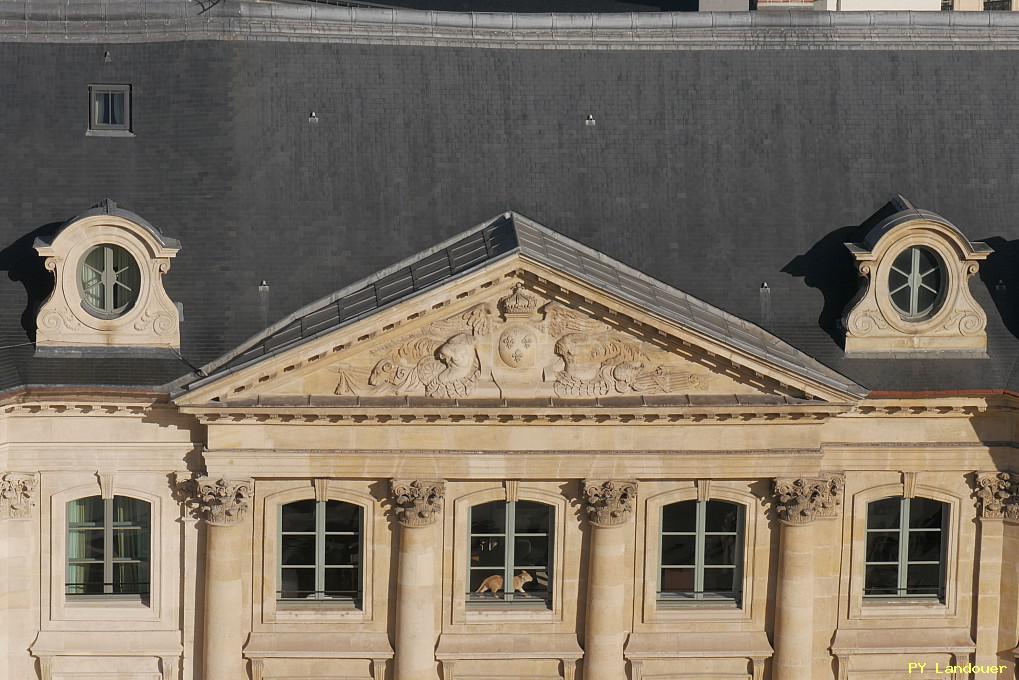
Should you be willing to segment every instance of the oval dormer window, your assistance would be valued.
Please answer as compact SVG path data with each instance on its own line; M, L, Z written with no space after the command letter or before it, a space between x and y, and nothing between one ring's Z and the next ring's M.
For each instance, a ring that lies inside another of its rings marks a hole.
M103 244L90 249L82 259L79 268L79 281L83 307L91 314L99 318L109 319L119 317L129 310L138 299L141 277L138 264L128 251L118 245Z
M919 246L911 246L900 253L894 260L889 273L889 296L895 308L905 320L921 320L933 316L941 306L946 285L945 267L940 257L931 249Z

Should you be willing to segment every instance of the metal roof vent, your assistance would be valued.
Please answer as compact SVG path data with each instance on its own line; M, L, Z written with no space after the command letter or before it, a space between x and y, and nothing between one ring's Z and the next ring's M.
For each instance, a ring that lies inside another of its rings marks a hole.
M591 114L587 114L585 121L585 125L591 127L596 125L596 121L593 115Z
M311 111L308 119L309 123L316 124L319 122L319 119L316 112L315 111Z

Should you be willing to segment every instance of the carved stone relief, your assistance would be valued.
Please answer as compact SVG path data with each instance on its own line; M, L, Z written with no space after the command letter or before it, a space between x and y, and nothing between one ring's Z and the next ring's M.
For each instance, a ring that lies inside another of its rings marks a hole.
M983 472L976 475L976 495L979 501L980 509L980 515L982 519L1004 519L1015 522L1019 520L1019 474L1007 472Z
M26 519L31 517L32 511L36 504L36 494L38 483L36 475L32 474L11 472L0 475L0 519Z
M437 520L441 513L443 505L445 492L445 485L444 481L424 480L392 480L391 485L391 496L397 519L401 525L408 527L415 527L431 525Z
M177 482L177 493L196 516L215 526L232 526L242 521L249 509L253 488L253 479L230 479L201 477Z
M604 322L554 301L546 301L519 283L495 304L483 302L371 349L329 369L336 374L334 393L338 395L414 395L445 399L464 398L553 396L583 399L617 395L683 393L706 390L712 379L727 381L725 392L740 391L737 383L714 375L707 369L615 329Z
M834 518L838 516L838 509L842 502L842 496L845 483L844 475L835 474L817 478L799 478L775 479L774 484L774 493L779 521L791 524L805 524L817 519Z
M593 525L603 527L616 526L627 523L632 515L637 491L636 482L615 480L601 481L595 481L585 480L583 490L583 501L588 519Z

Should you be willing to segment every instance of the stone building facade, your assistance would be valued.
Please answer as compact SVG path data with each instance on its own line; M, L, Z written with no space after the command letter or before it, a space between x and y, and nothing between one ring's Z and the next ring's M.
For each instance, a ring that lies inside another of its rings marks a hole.
M357 17L348 10L236 1L203 9L186 2L105 4L103 16L67 17L68 7L34 2L0 10L5 152L0 297L0 677L4 680L555 680L879 680L911 677L1014 678L1019 631L1019 470L1016 465L1016 191L1014 159L999 150L1017 140L1015 92L989 86L1016 71L1014 19L950 23L874 15L866 32L853 23L720 18L714 30L670 16L672 27L622 26L623 18L488 17L465 29L469 15ZM990 109L1012 121L981 137L967 123ZM927 107L920 73L938 85L939 108ZM819 62L841 75L839 87L815 76ZM886 190L889 183L914 191L922 208ZM901 137L885 129L909 112ZM808 123L835 132L803 138ZM51 113L38 120L26 100Z

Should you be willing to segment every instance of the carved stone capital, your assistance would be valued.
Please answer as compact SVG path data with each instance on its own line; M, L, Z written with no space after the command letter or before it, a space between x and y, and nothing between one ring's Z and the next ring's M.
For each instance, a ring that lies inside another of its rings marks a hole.
M588 519L594 526L605 527L617 526L627 523L632 516L637 490L637 483L633 481L610 480L604 481L597 481L585 480L583 490L583 501Z
M773 490L776 502L776 508L779 520L788 524L805 524L817 519L837 518L845 483L844 474L833 474L817 478L780 478L774 480Z
M232 526L242 521L249 509L253 486L253 479L231 479L202 477L178 482L178 492L185 497L185 502L196 516L215 526Z
M445 482L434 480L391 480L391 487L392 502L396 512L397 519L402 526L409 527L417 527L431 525L437 520L442 510L445 492Z
M979 501L981 519L1003 519L1011 521L1019 521L1019 473L1000 472L976 472L976 495Z
M0 475L0 519L26 519L31 517L32 511L36 504L36 493L38 485L38 480L36 474L11 472Z

